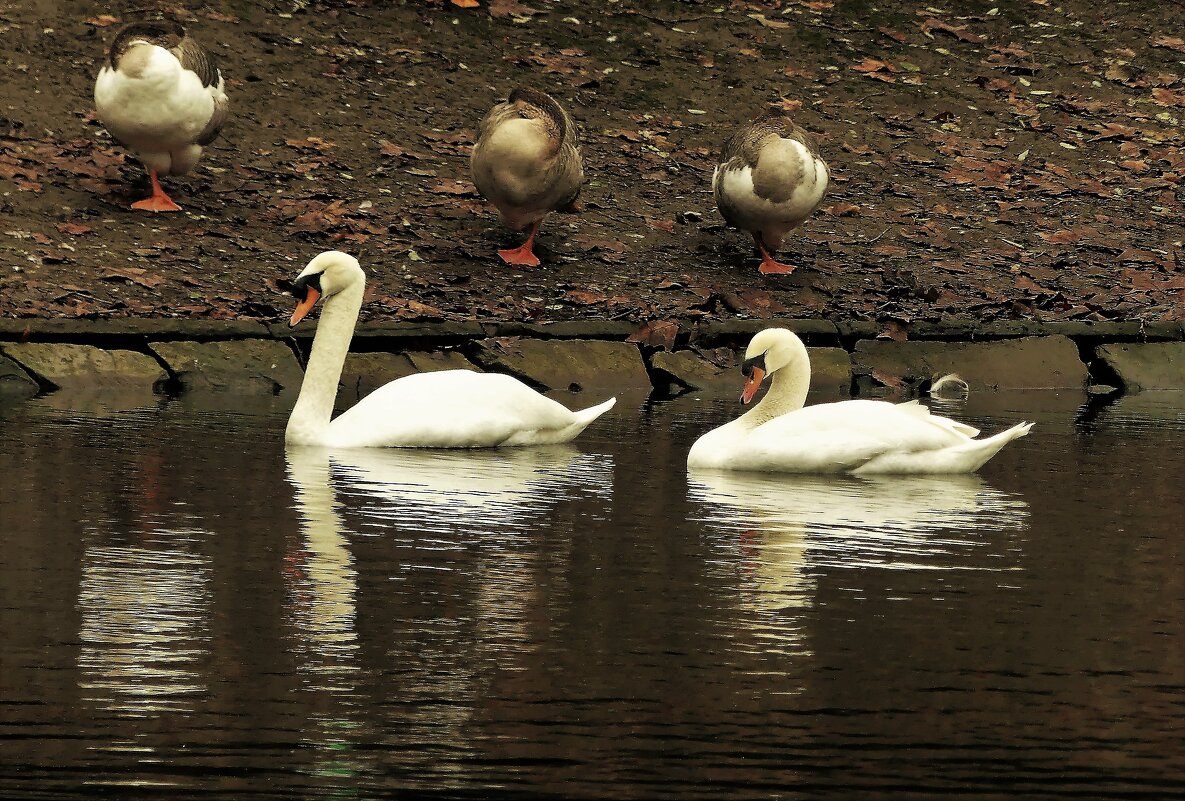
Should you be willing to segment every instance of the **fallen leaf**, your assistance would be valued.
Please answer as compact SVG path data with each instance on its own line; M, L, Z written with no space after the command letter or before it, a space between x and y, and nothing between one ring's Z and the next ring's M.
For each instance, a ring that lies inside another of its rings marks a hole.
M679 330L677 321L667 320L646 321L625 340L629 342L636 343L670 351L673 350L675 342Z
M958 27L934 18L928 18L918 24L920 29L927 34L935 30L946 33L955 37L962 41L970 43L982 43L984 38L970 32L965 27Z
M436 194L457 195L476 195L477 191L474 185L468 182L455 180L447 180L427 190Z
M400 157L404 155L405 150L385 139L381 139L378 141L380 152L383 156L394 157Z
M905 384L902 378L887 372L879 368L874 368L871 374L873 378L882 384L893 389L901 390L905 388Z
M98 27L106 27L120 22L121 20L117 17L110 15L105 14L85 19L84 23Z
M454 6L460 8L475 8L480 7L480 3L476 0L450 0L450 3Z
M102 280L110 281L115 280L125 280L150 289L154 288L165 281L162 277L148 273L145 269L129 267L109 269L102 277Z
M787 77L799 77L810 80L815 80L817 77L817 73L809 69L796 65L791 65L783 68L782 73Z
M756 20L764 27L772 29L787 29L791 27L790 23L784 21L769 19L763 14L757 13L747 15L752 19Z
M868 57L857 64L852 65L851 69L864 74L868 77L888 83L892 83L896 82L896 78L891 74L900 71L896 67L885 61Z
M1051 244L1069 244L1078 242L1097 233L1095 229L1085 226L1071 229L1063 229L1052 233L1040 232L1039 235L1043 240Z
M903 342L908 340L908 335L906 325L900 321L890 319L883 322L881 331L875 337L879 339L890 339L897 342Z
M289 146L298 149L310 149L320 151L325 151L336 147L336 143L314 136L303 139L285 139L285 143Z
M833 205L826 210L830 215L838 217L847 216L855 216L859 210L858 206L848 203L838 203Z
M592 305L602 303L608 300L608 296L603 293L579 290L573 290L566 293L564 298L579 305Z
M1169 48L1181 52L1185 52L1185 40L1180 37L1170 36L1160 36L1153 40L1153 44L1159 46Z
M64 223L56 226L57 230L62 233L73 235L82 235L93 232L92 228L86 226L70 223Z
M1153 101L1159 105L1171 107L1185 106L1185 91L1176 91L1163 88L1153 88L1152 93Z
M525 6L515 0L490 0L488 12L491 17L502 18L509 16L526 17L544 13L544 12Z

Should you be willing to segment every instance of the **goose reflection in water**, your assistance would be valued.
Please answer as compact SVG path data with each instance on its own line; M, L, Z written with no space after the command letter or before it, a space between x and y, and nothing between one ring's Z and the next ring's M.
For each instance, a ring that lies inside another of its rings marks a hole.
M734 472L694 471L689 474L689 497L703 505L703 522L729 536L725 548L733 553L741 572L740 602L757 637L782 651L810 653L802 626L802 612L812 606L816 587L812 569L971 569L1016 570L1007 553L990 548L989 532L1021 529L1028 517L1028 504L1020 497L997 490L975 475L858 477L774 476Z
M190 712L207 690L199 668L208 651L211 568L207 557L185 550L184 542L205 539L206 533L173 530L146 537L139 545L95 545L85 549L79 595L81 619L79 664L84 692L106 710L134 717L147 717L169 712Z

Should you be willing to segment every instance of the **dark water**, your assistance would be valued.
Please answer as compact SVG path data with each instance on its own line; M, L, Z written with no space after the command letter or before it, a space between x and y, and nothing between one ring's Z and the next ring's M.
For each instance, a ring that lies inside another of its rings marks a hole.
M286 404L229 398L181 401L47 398L0 408L0 795L4 798L805 798L1181 798L1185 770L1185 398L1146 395L1092 408L1078 395L977 396L953 413L992 431L1023 417L1038 425L974 476L875 480L687 476L682 460L694 436L736 414L732 401L688 398L654 405L626 398L571 447L493 453L285 452L281 444Z

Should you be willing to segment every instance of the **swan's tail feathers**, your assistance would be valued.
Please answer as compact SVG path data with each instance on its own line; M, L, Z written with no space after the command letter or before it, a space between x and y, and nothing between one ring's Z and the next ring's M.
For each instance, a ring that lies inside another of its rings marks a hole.
M986 439L973 441L975 460L969 470L976 470L999 452L1005 445L1014 440L1027 435L1034 424L1031 422L1022 422L993 436Z
M560 437L555 441L560 442L569 441L577 436L590 424L614 406L616 401L616 397L612 397L597 405L578 411L574 412L575 421L561 432Z

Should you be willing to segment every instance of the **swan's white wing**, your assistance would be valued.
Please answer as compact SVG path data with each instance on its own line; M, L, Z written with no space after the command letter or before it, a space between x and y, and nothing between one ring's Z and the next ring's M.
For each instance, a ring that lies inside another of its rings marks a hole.
M461 370L417 374L399 379L379 388L330 423L330 444L341 447L484 447L495 446L524 431L562 429L573 423L573 413L561 404L536 392L512 377Z
M846 472L855 470L876 457L891 453L918 453L941 450L967 441L967 437L954 428L953 421L932 417L926 408L915 403L897 405L881 401L846 401L806 407L776 418L756 428L745 437L742 453L737 456L740 469L775 470L802 472Z

